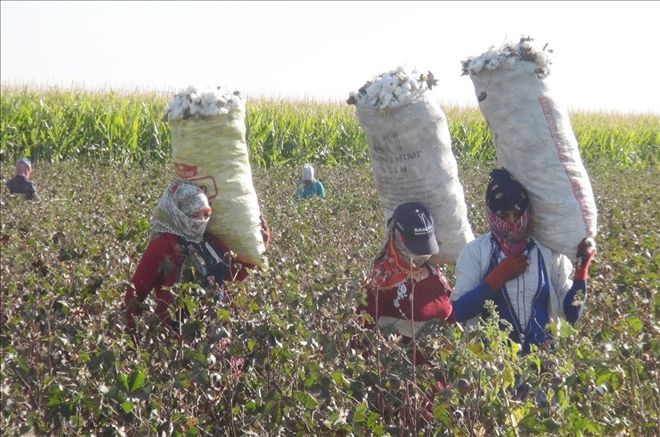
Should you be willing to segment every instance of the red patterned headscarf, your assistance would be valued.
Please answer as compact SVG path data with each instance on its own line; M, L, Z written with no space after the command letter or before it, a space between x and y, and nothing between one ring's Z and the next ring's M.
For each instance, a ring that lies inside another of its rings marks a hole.
M500 218L491 210L487 206L487 219L492 233L496 239L501 249L506 256L517 255L522 252L528 240L529 224L529 211L527 208L515 222L509 222Z
M379 289L388 289L393 287L406 280L411 273L415 268L405 258L397 248L396 235L392 225L388 230L386 243L374 262L370 272L366 279L366 284L371 287Z
M515 255L521 253L527 243L529 230L529 202L526 190L506 169L496 169L491 172L486 194L486 206L487 218L490 229L506 256ZM507 211L516 211L522 214L515 222L511 223L500 218L499 215Z

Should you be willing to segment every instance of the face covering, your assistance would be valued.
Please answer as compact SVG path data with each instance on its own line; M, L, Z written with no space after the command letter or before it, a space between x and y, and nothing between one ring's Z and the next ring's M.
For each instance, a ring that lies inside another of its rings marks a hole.
M192 183L181 181L177 181L172 183L164 192L160 199L157 207L151 219L151 225L153 232L165 232L174 234L182 237L189 241L196 243L201 242L207 225L210 219L202 220L193 219L189 216L204 208L208 208L209 206L207 197L201 189Z
M15 169L15 174L21 176L25 177L23 178L29 179L31 175L31 166L22 161L20 161L16 164Z
M529 209L526 209L518 219L514 222L509 222L502 219L497 215L488 207L486 207L489 226L492 233L496 239L501 249L506 256L518 255L522 252L528 240L529 222Z
M377 288L388 289L394 287L408 278L412 272L418 267L412 263L412 258L423 265L422 257L427 259L431 256L420 256L412 254L405 246L399 235L392 229L384 250L373 265L370 273L367 278L367 283ZM404 251L410 254L403 253ZM400 247L404 250L399 249Z
M431 255L418 255L409 250L405 244L401 235L397 232L394 239L394 245L396 249L403 259L414 267L416 268L421 267L424 263L430 259Z

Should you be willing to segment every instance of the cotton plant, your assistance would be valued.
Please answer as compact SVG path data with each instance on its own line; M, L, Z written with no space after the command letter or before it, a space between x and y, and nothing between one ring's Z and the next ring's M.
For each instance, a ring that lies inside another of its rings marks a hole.
M547 49L547 44L542 47L535 44L533 38L529 37L522 37L518 43L506 42L497 50L493 45L484 53L478 56L468 58L462 62L463 71L463 75L480 73L483 69L494 70L500 66L511 67L520 60L536 63L538 67L536 70L537 75L540 79L547 77L550 73L549 67L552 62L552 50Z
M175 95L165 110L164 117L168 121L184 119L195 117L208 117L224 115L236 111L243 111L245 107L245 103L239 92L226 93L221 91L220 85L214 89L198 89L190 85L188 88L182 90Z
M399 107L413 100L437 84L437 80L435 80L433 75L430 71L425 74L421 74L416 70L407 71L402 67L398 67L397 69L381 74L375 77L370 81L366 82L358 91L350 93L347 103L362 107L368 107L381 110Z

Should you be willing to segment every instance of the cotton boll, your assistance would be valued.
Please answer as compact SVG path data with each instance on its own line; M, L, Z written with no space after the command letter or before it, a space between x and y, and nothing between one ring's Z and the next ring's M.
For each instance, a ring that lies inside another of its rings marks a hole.
M549 57L547 53L548 52L538 51L536 54L536 62L539 66L543 67L547 66L550 62L549 61Z
M497 68L500 64L500 58L496 57L495 57L491 59L490 60L485 66L488 70L493 70Z
M231 111L243 110L242 109L244 105L244 104L243 100L240 95L236 94L232 94L228 99L225 106Z
M222 102L222 98L217 94L213 91L207 91L200 94L200 101L203 106L210 106L216 104L218 103L216 102Z
M386 93L390 93L393 92L397 85L396 81L391 78L388 78L385 82L382 87L382 90L386 92Z
M485 58L484 58L478 57L480 58L476 58L471 61L468 68L470 72L478 73L482 70L485 63Z
M220 374L216 372L215 372L210 375L210 380L211 384L214 389L218 390L222 388L222 378Z
M208 366L212 366L215 365L216 361L216 357L212 354L209 354L207 357L207 364Z
M203 111L203 107L200 103L196 102L192 102L190 106L190 114L194 116L195 115L201 115L199 114Z
M367 97L371 98L375 97L380 91L381 87L379 83L373 82L367 87L366 91Z

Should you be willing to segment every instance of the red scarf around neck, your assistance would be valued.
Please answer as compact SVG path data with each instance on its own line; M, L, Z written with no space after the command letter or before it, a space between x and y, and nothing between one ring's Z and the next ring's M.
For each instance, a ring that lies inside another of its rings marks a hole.
M366 284L374 288L387 289L394 287L408 278L414 269L398 252L395 248L394 238L390 238L387 243L384 255L372 265L371 271L366 280Z

